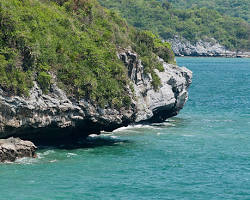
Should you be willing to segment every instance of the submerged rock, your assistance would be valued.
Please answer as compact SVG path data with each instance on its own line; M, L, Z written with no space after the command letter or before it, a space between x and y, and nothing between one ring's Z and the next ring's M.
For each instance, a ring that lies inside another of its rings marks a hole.
M4 139L0 139L0 162L14 162L17 158L28 157L35 157L35 151L37 148L33 143L29 141L25 141L18 138L16 138L10 137L12 138Z
M183 107L188 97L188 88L191 83L192 72L184 67L182 68L172 64L168 64L159 58L160 61L163 62L164 69L163 73L155 70L161 81L161 85L156 91L152 84L152 79L151 75L144 72L144 68L137 54L127 49L122 49L118 54L119 58L123 61L128 70L128 76L130 79L130 86L127 86L132 102L128 108L125 107L118 109L108 106L102 108L98 105L92 104L90 100L86 99L81 99L69 98L63 90L59 89L55 82L52 86L48 94L44 94L35 82L28 98L17 96L8 97L0 87L0 138L14 136L24 138L33 139L60 137L64 139L66 135L75 136L87 136L94 133L98 134L102 131L111 131L122 126L126 126L130 124L149 120L154 121L162 121L169 117L175 116Z

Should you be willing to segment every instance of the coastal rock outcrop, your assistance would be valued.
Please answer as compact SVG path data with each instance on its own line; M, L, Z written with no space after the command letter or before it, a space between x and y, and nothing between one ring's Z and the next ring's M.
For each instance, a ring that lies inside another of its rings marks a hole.
M29 141L25 141L18 138L16 138L10 137L12 138L4 139L0 139L0 162L14 162L17 158L28 157L35 157L35 151L37 148L33 143Z
M250 52L239 52L231 51L227 49L216 41L215 39L211 38L208 40L198 40L197 42L193 43L192 43L184 38L177 36L176 36L172 39L168 40L171 44L172 45L172 49L176 56L195 56L216 57L250 57Z
M152 121L162 121L169 117L174 116L182 109L188 97L188 88L191 83L192 76L192 72L184 67L181 68L175 65L166 63L159 58L164 67L164 71L160 72L155 69L155 73L160 77L161 85L156 91L152 84L152 79L151 75L144 72L144 68L137 54L127 49L123 49L118 54L119 58L123 61L128 70L128 76L132 82L128 88L132 102L129 108L125 108L117 109L107 106L103 108L93 104L88 99L76 99L68 97L65 92L58 87L56 83L52 85L48 94L44 94L34 81L34 86L30 91L29 97L11 96L7 96L4 91L0 89L0 138L6 138L11 136L32 139L51 137L64 137L65 135L78 136L87 136L93 133L99 133L102 131L111 131L119 127L134 123L151 120Z
M133 83L134 92L136 101L135 104L136 105L135 122L146 121L146 120L157 121L162 121L169 117L176 116L183 107L188 97L188 93L187 89L191 83L192 75L191 71L184 67L181 68L175 65L165 63L162 59L158 58L163 64L164 70L165 71L161 72L155 69L156 74L158 75L161 81L161 85L157 91L152 86L152 78L151 74L144 73L144 68L137 54L127 51L119 54L120 57L128 69L128 74L130 78Z

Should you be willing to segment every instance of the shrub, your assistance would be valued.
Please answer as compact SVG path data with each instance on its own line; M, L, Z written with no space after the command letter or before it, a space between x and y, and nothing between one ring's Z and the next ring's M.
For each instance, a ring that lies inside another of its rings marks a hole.
M51 81L51 75L46 72L39 72L37 76L37 81L39 85L43 91L44 93L48 93L50 87Z
M159 37L160 36L156 35L149 31L136 31L134 37L131 38L134 42L133 48L141 57L142 63L144 67L144 71L145 73L149 73L152 75L153 83L152 83L155 90L157 90L160 85L160 80L156 73L155 74L154 69L157 69L162 72L164 69L163 64L159 61L158 56L164 60L166 62L171 63L175 63L174 58L174 54L172 50L171 49L171 45L167 42L162 41Z

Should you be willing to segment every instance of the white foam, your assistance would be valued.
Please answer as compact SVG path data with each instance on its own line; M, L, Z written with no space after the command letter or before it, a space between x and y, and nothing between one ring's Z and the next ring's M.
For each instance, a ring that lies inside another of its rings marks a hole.
M38 159L41 159L50 154L52 154L56 152L53 150L47 150L47 151L40 153L38 153L36 154Z
M67 153L67 157L69 158L70 157L77 156L77 154L73 153Z
M48 150L42 153L41 154L46 156L47 155L54 153L56 152L53 150Z
M167 119L166 122L175 122L177 120L171 119Z
M112 132L114 133L118 132L131 131L136 131L136 129L153 129L157 130L162 128L153 126L153 124L151 125L139 124L137 125L131 125L126 127L122 127L117 129Z
M94 138L99 136L96 134L92 134L87 137Z
M14 162L17 164L22 164L29 165L37 162L37 159L33 158L23 157L25 158L19 158Z
M119 132L130 129L132 126L128 126L126 127L122 127L114 130L113 132Z
M172 123L165 121L167 122L157 123L151 124L154 126L164 127L165 126L172 126L172 127L176 126L176 125Z
M41 153L37 153L37 158L40 159L44 158Z
M56 158L55 160L48 161L51 163L57 162Z
M185 134L185 135L182 136L186 137L194 137L194 135L190 135Z

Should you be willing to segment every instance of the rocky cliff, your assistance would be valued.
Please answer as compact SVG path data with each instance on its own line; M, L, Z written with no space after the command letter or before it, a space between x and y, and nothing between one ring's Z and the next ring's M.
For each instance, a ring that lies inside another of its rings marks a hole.
M172 49L174 52L176 56L196 56L217 57L250 57L250 52L239 52L231 51L227 49L216 41L215 39L211 38L208 40L199 40L195 43L192 43L184 38L182 38L178 36L174 37L174 38L169 40L169 41L172 45Z
M23 138L36 139L52 137L65 137L65 135L76 136L87 136L93 133L99 133L103 130L107 131L111 131L119 127L134 123L146 121L162 121L169 117L174 116L182 109L188 97L188 88L191 83L192 72L184 67L181 68L175 65L165 63L159 58L164 67L164 72L159 72L156 68L155 71L161 80L161 85L156 91L152 85L152 79L151 75L144 72L144 68L137 54L127 49L123 49L118 54L119 58L123 61L128 70L128 76L130 80L130 84L127 88L130 94L132 101L131 105L126 109L124 108L118 109L107 106L103 108L97 105L92 104L88 99L76 99L68 97L65 91L61 90L55 82L52 86L48 94L44 94L35 81L33 87L30 91L29 97L13 96L8 96L4 91L0 89L0 138L4 138L12 136L17 136Z

